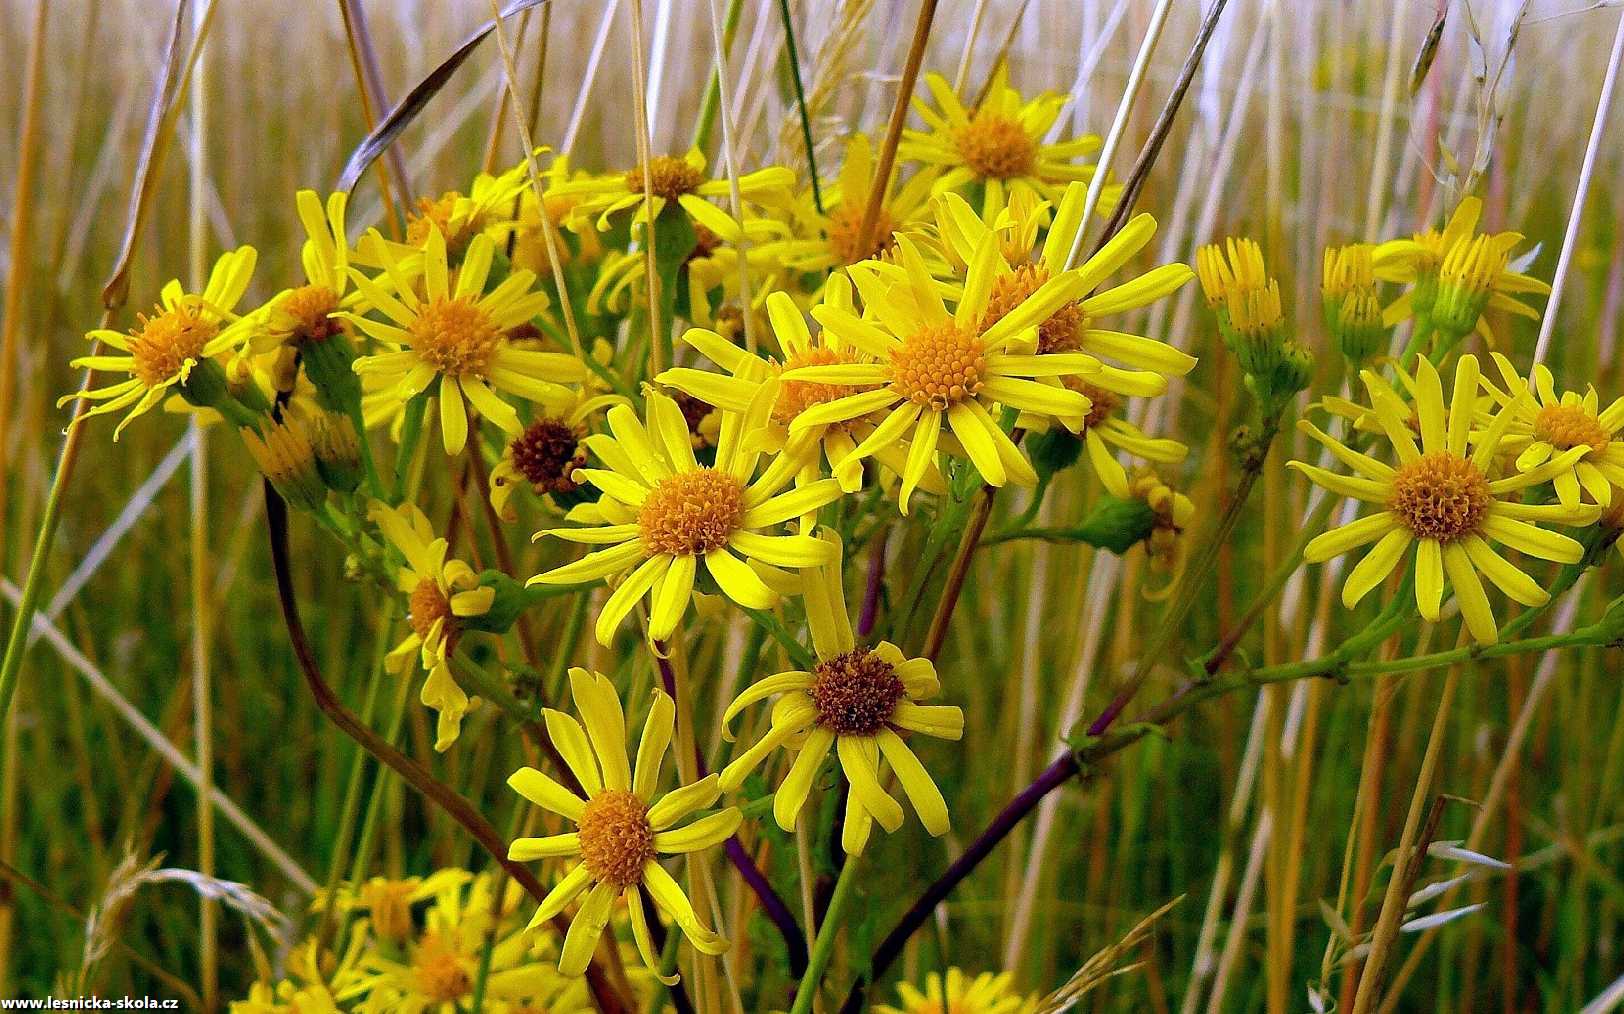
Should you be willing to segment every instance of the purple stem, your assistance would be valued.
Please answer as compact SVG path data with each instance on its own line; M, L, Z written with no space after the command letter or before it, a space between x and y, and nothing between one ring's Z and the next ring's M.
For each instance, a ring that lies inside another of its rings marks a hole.
M757 896L764 912L777 928L784 940L792 973L797 977L805 973L809 955L805 936L791 911L735 834L724 842L724 851L744 881ZM664 647L661 643L653 653L665 692L675 701L676 697L675 676L668 658L663 655ZM708 774L708 765L696 741L694 749L696 766L701 779Z

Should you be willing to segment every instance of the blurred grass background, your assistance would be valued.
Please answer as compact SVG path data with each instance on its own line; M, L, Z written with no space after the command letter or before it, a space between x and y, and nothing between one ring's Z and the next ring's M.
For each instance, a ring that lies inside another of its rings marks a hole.
M1098 1010L1299 1010L1319 968L1351 828L1367 865L1396 844L1438 693L1436 673L1375 683L1301 684L1215 702L1058 795L959 890L904 961L910 977L950 961L975 971L1011 967L1023 987L1045 991L1167 899L1187 895L1137 957L1146 964L1089 998ZM1354 3L1231 0L1139 207L1160 219L1159 256L1192 261L1195 246L1232 232L1261 239L1303 340L1320 349L1319 253L1324 244L1403 234L1445 215L1456 197L1448 167L1493 144L1483 185L1488 226L1521 230L1540 247L1530 272L1551 277L1618 14L1616 4L1573 13L1578 2ZM80 960L83 920L126 851L195 867L196 790L121 714L116 695L191 758L190 435L180 416L155 415L111 443L111 424L95 423L50 557L44 615L52 631L26 658L0 775L0 995L42 995ZM1502 768L1494 807L1449 806L1439 838L1465 839L1481 813L1479 849L1516 867L1472 882L1458 901L1487 907L1442 931L1405 986L1398 1010L1578 1010L1624 970L1624 723L1616 649L1473 665L1451 710L1440 791L1482 801ZM57 409L122 235L131 172L171 16L169 5L119 0L36 4L4 0L0 37L0 271L10 298L11 410L1 416L0 611L8 627L68 411ZM1073 716L1101 708L1160 610L1139 596L1141 557L1118 561L1072 546L1020 543L983 550L943 661L944 683L969 720L965 741L922 748L954 811L955 835L933 842L913 826L879 844L864 886L874 935L1050 757ZM164 279L188 274L188 211L198 177L211 251L249 242L261 250L253 295L268 296L298 272L293 190L327 186L366 129L338 4L219 0L201 77L210 108L195 175L187 110L135 262L130 312L147 308ZM218 787L316 882L325 877L352 751L309 702L292 666L268 575L257 480L230 440L216 439L205 470L215 770ZM1073 92L1070 124L1104 133L1154 5L1144 0L944 0L925 66L953 76L976 23L967 79L982 81L1006 37L1015 86ZM526 89L541 87L535 140L558 147L579 115L571 156L577 165L618 170L633 163L629 1L560 0L513 29ZM913 0L805 0L793 4L809 90L826 89L814 126L825 174L837 166L840 137L884 122L916 6ZM1615 109L1582 225L1550 361L1562 384L1621 393L1617 332L1624 317L1624 258L1618 257L1624 128ZM1179 482L1209 514L1220 498L1230 382L1193 285L1143 326L1205 359L1185 387L1151 410L1152 427L1193 446ZM502 68L487 42L400 143L412 194L463 186L491 151ZM776 1L745 0L730 64L745 164L801 163ZM712 53L707 6L682 0L645 0L655 150L688 146ZM485 2L364 2L384 93L396 98L490 13ZM301 593L328 672L358 702L376 634L378 607L345 584L333 553L306 552ZM1266 514L1289 541L1304 512L1304 484L1285 478L1257 501L1179 649L1193 655L1214 644L1258 586ZM1269 661L1322 653L1363 620L1325 598L1318 568L1293 584L1245 649ZM181 979L198 980L197 899L183 886L148 887L124 914L121 939ZM375 872L401 873L476 860L469 843L394 788ZM463 748L437 764L503 827L514 806L501 781L519 754L514 742L465 734ZM1202 10L1184 1L1173 12L1113 171L1126 172L1187 51ZM294 876L222 819L215 870L298 914L305 900ZM734 629L695 647L702 716L725 702L743 632ZM30 43L44 29L33 186L17 192ZM222 996L242 996L254 973L243 923L228 913L221 918ZM160 991L151 973L116 953L100 973L106 993ZM1076 471L1042 510L1051 524L1081 516L1093 491ZM1616 559L1574 597L1581 621L1619 590ZM1449 8L1430 71L1412 95L1410 73L1435 17ZM1504 349L1525 363L1535 326L1496 318ZM409 751L431 756L422 708L406 709ZM372 176L352 206L352 229L381 213ZM1221 877L1207 950L1201 932L1215 873ZM494 138L500 163L520 154L510 130ZM587 73L606 13L611 19L594 78ZM892 564L905 568L912 546L896 538ZM1149 704L1177 677L1168 672L1145 692ZM1362 769L1372 806L1355 816ZM1504 764L1519 715L1528 729Z

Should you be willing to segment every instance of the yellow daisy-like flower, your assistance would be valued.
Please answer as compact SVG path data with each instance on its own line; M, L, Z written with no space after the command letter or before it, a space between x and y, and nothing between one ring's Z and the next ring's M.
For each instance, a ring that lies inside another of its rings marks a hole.
M324 208L315 191L306 189L296 192L296 210L308 237L301 247L301 260L307 284L281 292L267 306L264 322L250 338L249 347L256 354L267 354L282 348L298 348L323 342L344 329L341 320L332 316L337 310L354 308L357 294L350 292L349 268L350 258L345 226L347 192L330 193Z
M1097 167L1080 160L1100 149L1101 138L1090 134L1051 144L1044 140L1069 98L1049 91L1027 101L1008 83L1007 68L1001 63L981 105L968 109L942 74L928 73L925 82L938 107L934 109L917 96L912 104L929 128L925 131L905 130L898 153L901 158L943 169L933 186L937 194L973 184L984 186L983 212L989 217L1005 206L1011 195L1025 190L1056 201L1069 181L1090 182ZM1109 211L1120 194L1120 185L1111 184L1102 192L1101 208Z
M1579 447L1584 450L1569 470L1554 475L1553 484L1560 503L1570 508L1579 506L1583 494L1604 508L1612 503L1612 486L1624 486L1624 443L1616 439L1624 425L1624 398L1616 399L1604 409L1593 386L1583 394L1573 391L1556 392L1552 372L1542 364L1534 365L1532 386L1522 377L1504 355L1491 353L1507 389L1503 391L1485 378L1484 385L1496 402L1506 406L1514 415L1501 446L1506 453L1515 455L1515 466L1519 471L1542 467L1552 457Z
M798 237L769 243L762 253L776 257L795 270L805 272L823 272L844 267L881 255L893 245L893 234L923 220L938 172L928 169L915 174L882 204L868 243L858 235L874 183L875 167L871 142L865 134L854 134L846 143L842 165L835 183L824 185L820 192L823 208L820 212L814 194L809 190L797 197L790 216Z
M527 162L522 161L499 175L481 173L476 176L466 195L455 191L444 192L439 198L419 198L417 212L407 217L407 244L414 248L425 248L432 233L439 232L454 257L461 255L475 235L486 233L502 234L514 228L518 211L518 199L529 187ZM537 149L538 156L546 149Z
M827 328L813 336L799 307L782 291L767 296L767 308L775 338L784 353L783 361L751 353L711 330L692 328L683 337L687 343L727 371L727 375L683 367L667 370L655 380L705 402L730 411L745 412L766 384L771 383L785 371L814 365L871 364L877 362L872 355L849 345ZM797 472L797 481L811 481L819 472L820 458L826 461L845 492L856 492L862 481L861 461L851 456L858 443L873 434L879 414L804 428L791 437L789 428L801 413L849 394L849 388L829 384L791 380L779 382L765 426L758 432L764 448L800 460L805 466ZM826 283L821 304L855 312L850 280L838 273ZM875 458L900 476L907 462L907 445L900 441L876 449ZM919 483L928 492L941 494L947 489L938 469L932 463Z
M780 597L764 576L783 586L774 568L815 566L828 559L828 544L806 535L772 535L762 531L814 511L841 495L834 480L823 480L782 493L799 464L781 455L756 477L757 451L747 445L772 402L770 386L751 404L749 417L724 412L714 466L698 464L687 423L675 400L654 391L647 396L647 429L629 406L617 405L606 414L611 434L588 435L582 442L604 468L580 468L573 475L603 491L599 501L574 508L568 517L594 527L552 529L537 533L580 543L613 546L529 579L531 584L576 584L616 575L626 575L606 601L594 627L600 644L609 645L618 626L645 595L651 599L648 636L657 641L670 637L688 606L701 562L724 594L746 608L770 609Z
M998 405L1056 419L1076 431L1092 406L1082 393L1032 378L1095 378L1102 368L1097 358L1081 352L1039 353L1039 326L1061 308L1076 302L1098 279L1091 270L1077 269L1050 277L1029 294L996 308L1003 312L994 320L989 313L999 277L1007 271L994 236L984 236L972 257L955 311L949 314L940 291L916 245L906 236L897 236L897 265L864 262L848 270L873 321L829 303L813 308L813 317L845 347L864 353L867 361L786 368L781 380L861 389L800 411L788 426L791 440L806 431L890 411L836 468L837 474L858 460L907 438L908 448L899 500L901 511L933 462L939 446L970 459L988 484L1035 484L1033 467L992 414ZM954 439L942 441L944 422Z
M448 868L436 871L426 877L410 876L399 879L373 877L358 886L341 885L336 893L338 906L341 911L362 913L367 917L371 932L382 939L398 942L406 940L414 930L413 906L436 897L448 887L460 887L468 881L470 875L466 871ZM312 911L320 911L326 906L327 898L324 893L317 896L311 904Z
M233 312L247 289L258 255L252 246L243 246L218 258L202 294L186 293L179 280L172 280L160 291L160 301L151 315L138 315L138 325L127 334L107 329L95 329L86 334L88 340L101 342L122 354L96 354L77 358L69 365L130 374L128 379L106 387L68 395L58 400L59 407L78 398L102 403L86 412L82 419L130 408L113 432L115 442L129 422L153 408L177 384L185 392L195 370L211 370L219 374L214 380L224 390L224 371L213 359L245 340L252 321Z
M570 228L568 223L575 199L565 196L557 196L553 192L558 185L574 180L587 180L590 175L583 170L571 170L567 156L560 154L542 174L547 219L555 229L561 266L594 262L604 255L604 247L596 230L591 228ZM520 192L518 215L513 225L512 262L516 267L530 270L545 278L552 268L541 216L541 205L532 189L526 188Z
M904 823L903 809L882 785L886 767L894 771L923 826L933 837L945 834L951 824L946 803L930 775L899 733L916 733L955 741L963 735L963 712L956 706L919 704L941 691L934 667L928 659L906 657L893 643L882 641L872 648L857 645L844 601L838 541L831 536L826 540L838 555L808 578L805 591L807 617L818 662L812 671L788 671L762 679L738 695L723 715L724 728L743 708L776 695L769 732L722 770L721 788L732 793L772 751L788 744L796 750L794 762L774 795L774 817L782 829L793 831L818 773L832 748L850 785L841 845L850 854L862 852L875 821L892 833Z
M498 899L495 878L487 872L474 876L458 869L428 878L435 885L434 902L425 913L423 927L396 946L371 950L362 957L359 981L338 993L338 1000L362 1010L390 1011L394 1014L452 1014L469 1008L489 945L489 963L483 972L487 1009L502 1014L538 1009L571 1010L591 1009L584 982L564 977L537 951L535 937L525 932L516 914L524 892L509 879Z
M1480 374L1476 356L1464 355L1457 364L1450 403L1445 402L1439 373L1426 357L1417 361L1413 410L1420 434L1419 446L1410 425L1412 409L1381 377L1369 370L1361 372L1374 414L1396 457L1396 467L1347 446L1304 420L1298 425L1355 473L1347 476L1295 460L1288 464L1331 492L1378 506L1376 512L1318 536L1305 547L1304 560L1319 563L1374 541L1375 547L1348 573L1341 599L1350 608L1387 578L1412 544L1416 546L1415 595L1420 614L1431 623L1439 620L1446 582L1452 587L1468 630L1479 644L1497 641L1497 626L1479 575L1485 576L1512 600L1532 607L1548 600L1546 590L1489 546L1491 540L1533 557L1563 563L1579 562L1584 548L1572 538L1539 528L1536 523L1585 524L1596 519L1598 508L1522 503L1511 495L1570 470L1589 448L1576 447L1556 455L1537 468L1499 478L1490 477L1516 412L1504 407L1480 432L1473 429Z
M386 655L386 665L397 674L405 673L415 655L428 675L419 695L422 703L438 712L435 750L444 752L458 737L462 720L472 702L453 677L448 660L462 631L459 619L487 614L495 598L495 589L483 586L470 566L459 559L446 560L447 540L435 537L428 518L414 505L406 504L394 509L375 501L369 506L368 515L407 562L396 575L397 588L409 597L408 619L411 633Z
M500 458L489 475L491 505L505 521L514 521L518 517L511 504L512 493L520 484L528 485L536 495L569 495L580 489L574 477L575 470L588 465L583 442L588 433L587 422L593 415L617 404L626 404L626 399L617 395L590 395L580 391L564 401L542 406L545 413L526 425L522 433L508 441Z
M898 984L899 1007L883 1004L875 1006L876 1014L1035 1014L1038 1002L1036 996L1023 996L1014 990L1012 972L996 973L984 972L972 978L956 967L948 968L946 979L934 972L927 975L923 992L907 982Z
M676 707L669 696L657 689L638 745L634 769L628 762L626 719L612 683L603 675L572 667L569 672L573 700L584 724L561 712L547 708L543 715L551 738L587 795L585 800L534 768L520 768L507 783L528 800L577 824L575 832L514 840L508 857L520 862L571 856L577 860L541 903L530 924L533 928L559 914L581 894L587 895L571 921L558 966L566 976L582 975L619 898L624 895L635 941L644 962L656 973L660 966L642 905L643 892L681 929L696 949L711 956L727 952L727 940L703 924L677 882L659 865L658 856L694 853L724 842L739 828L743 814L731 806L680 827L674 825L699 809L713 805L720 793L715 774L657 797L662 764L673 735Z
M698 149L692 149L684 156L652 156L646 169L641 164L624 172L559 183L548 190L547 197L573 201L568 220L576 224L596 213L598 230L608 231L613 215L632 208L632 223L656 219L670 201L680 205L696 226L702 225L721 235L728 228L729 216L707 198L725 198L731 194L730 180L709 178L706 159ZM786 167L773 166L740 175L739 186L741 198L762 205L788 201L795 174Z
M436 230L430 232L423 253L423 294L393 258L386 256L385 272L388 288L352 269L351 274L364 298L388 319L387 323L350 313L343 315L390 350L356 359L353 369L360 375L382 374L393 398L404 405L436 381L443 445L448 456L462 452L468 437L468 405L512 437L524 431L516 410L492 389L535 401L556 400L569 394L562 385L584 381L587 369L573 356L518 348L509 336L510 330L527 324L549 305L546 294L532 289L536 276L525 270L513 271L491 291L485 291L494 252L494 242L482 233L472 238L452 286L445 238Z
M1495 308L1538 321L1540 312L1517 297L1532 294L1550 294L1549 284L1509 268L1510 253L1524 238L1514 231L1479 235L1476 230L1482 213L1482 201L1476 197L1463 198L1444 229L1428 229L1409 238L1378 243L1372 255L1375 274L1378 279L1410 283L1411 288L1384 311L1384 323L1391 326L1410 316L1458 339L1475 330L1492 343L1495 337L1481 314L1487 308Z

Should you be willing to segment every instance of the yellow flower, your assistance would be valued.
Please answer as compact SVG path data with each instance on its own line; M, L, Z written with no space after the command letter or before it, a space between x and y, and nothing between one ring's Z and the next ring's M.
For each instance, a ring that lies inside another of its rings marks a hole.
M482 172L476 176L467 195L448 190L438 198L418 198L418 211L407 218L407 243L413 248L426 248L430 235L438 231L454 258L461 255L475 235L483 233L501 235L514 228L520 197L529 187L527 162L523 161L497 176ZM538 155L546 149L537 149Z
M87 339L105 344L122 355L96 354L77 358L69 365L130 374L128 379L106 387L66 396L58 400L58 407L79 398L103 402L85 413L84 418L114 412L133 405L114 431L115 442L129 422L157 405L171 388L178 385L194 404L224 392L225 375L215 358L243 341L252 321L233 312L247 288L258 256L253 246L243 246L218 258L202 294L187 293L177 279L165 285L152 315L138 315L138 325L127 334L102 328L87 332ZM218 391L191 390L195 384L218 385ZM194 382L194 370L209 373L211 377Z
M1583 394L1573 391L1556 392L1551 371L1542 364L1534 365L1532 390L1504 355L1493 352L1494 361L1507 387L1503 392L1485 378L1484 385L1496 402L1506 406L1513 416L1501 447L1506 453L1515 455L1515 468L1520 471L1539 468L1553 457L1578 447L1584 450L1570 468L1552 477L1558 500L1570 509L1579 506L1582 493L1603 507L1611 505L1613 485L1624 486L1624 443L1617 440L1620 428L1624 428L1624 398L1616 399L1604 410L1593 386Z
M1480 378L1477 358L1465 354L1457 364L1451 400L1446 406L1439 374L1427 358L1418 359L1413 409L1420 433L1419 447L1410 425L1412 409L1383 379L1369 369L1361 373L1375 416L1397 459L1396 467L1346 445L1304 420L1298 425L1355 473L1347 476L1295 460L1288 464L1331 492L1378 506L1376 512L1318 536L1305 547L1304 560L1319 563L1374 541L1375 547L1348 573L1341 597L1349 609L1391 574L1412 543L1416 545L1415 598L1423 619L1438 622L1447 578L1471 636L1481 644L1497 640L1497 626L1479 575L1485 576L1512 600L1534 607L1549 599L1541 585L1491 549L1490 540L1530 556L1562 563L1578 563L1584 552L1577 540L1539 528L1535 523L1586 524L1596 519L1599 509L1523 503L1512 495L1569 470L1588 448L1574 447L1523 473L1492 479L1492 469L1516 413L1503 408L1482 431L1472 431Z
M367 513L407 562L396 575L397 588L408 596L410 634L387 655L386 664L393 673L404 674L415 654L428 674L420 694L421 703L438 711L436 751L445 751L459 736L461 721L472 702L453 678L448 659L461 632L460 619L484 615L494 602L495 589L482 586L471 566L458 559L445 559L448 548L445 538L436 538L427 517L414 505L406 504L394 509L374 500Z
M785 671L759 681L738 695L723 715L724 728L744 707L776 695L769 732L722 770L721 788L732 793L773 750L794 743L796 758L774 796L774 817L782 829L792 832L825 759L833 748L850 786L841 844L849 854L861 852L876 820L888 833L898 830L904 819L903 809L882 785L887 766L894 771L923 826L933 837L946 833L950 825L946 803L931 777L898 732L909 732L957 741L963 734L963 712L956 706L918 704L940 692L940 683L929 659L908 659L895 645L883 640L872 648L857 645L844 602L838 541L831 536L827 542L838 551L835 559L809 576L805 591L806 613L818 662L812 671Z
M701 466L695 458L690 432L680 407L668 396L651 391L647 398L647 429L629 406L617 405L606 414L611 433L585 437L585 446L605 468L578 468L574 476L603 491L599 501L574 508L568 517L594 527L552 529L537 533L582 543L613 546L529 579L531 584L576 584L620 574L626 575L606 601L594 627L598 641L608 646L617 628L642 597L650 596L649 638L668 639L687 609L701 560L723 593L743 607L770 609L780 597L764 576L783 586L777 567L805 568L827 560L828 545L807 535L770 535L762 531L818 509L841 495L834 480L823 480L783 493L798 464L781 455L756 477L757 452L748 439L770 407L771 388L765 388L750 408L751 425L738 413L724 413L714 466Z
M555 400L568 393L561 385L585 380L586 369L574 356L516 348L507 332L531 321L549 304L546 294L530 289L536 277L526 270L513 271L491 291L484 291L494 252L493 240L481 233L471 240L452 287L444 236L432 230L423 251L424 294L387 254L384 273L389 289L352 268L351 274L363 296L391 322L387 323L348 313L344 314L389 350L356 359L353 370L360 375L380 374L389 380L389 396L403 405L438 381L439 416L445 453L455 455L465 447L468 434L468 405L512 437L524 430L515 409L491 388L532 400Z
M1069 181L1090 182L1097 168L1079 160L1099 149L1101 140L1093 134L1051 144L1044 140L1069 98L1050 91L1026 101L1008 83L1006 67L1001 63L981 104L969 110L941 74L926 74L926 84L939 108L935 109L916 96L912 104L930 129L924 131L904 130L898 156L943 169L933 186L937 194L975 183L984 186L983 211L989 218L1005 206L1011 195L1026 190L1056 200ZM1112 183L1102 193L1101 208L1109 211L1120 194L1120 186Z
M350 292L349 251L345 228L346 192L330 193L324 209L314 190L305 189L296 192L296 211L308 237L301 247L301 260L307 284L281 292L267 304L264 322L250 338L249 347L256 354L270 353L284 347L298 348L323 342L344 328L341 320L331 316L338 310L355 308L356 294Z
M1125 499L1130 497L1143 500L1153 512L1153 526L1144 542L1151 571L1168 576L1168 581L1159 589L1144 588L1144 598L1153 601L1161 601L1169 597L1181 578L1188 557L1188 547L1183 536L1195 516L1195 505L1186 495L1175 490L1150 468L1136 468L1121 493L1111 489L1112 495Z
M706 175L707 161L699 149L691 149L684 157L653 156L646 169L641 165L620 173L558 183L549 189L546 197L574 201L567 220L577 223L596 213L598 230L607 231L615 214L631 208L633 224L658 217L668 202L676 201L696 226L703 225L720 234L728 228L729 216L706 198L730 196L731 188L729 179L711 179ZM774 166L739 175L740 197L755 203L781 203L787 200L795 177L789 168Z
M530 924L532 929L557 915L583 892L587 895L570 923L558 966L566 976L582 975L619 897L624 896L637 948L651 971L660 968L643 909L643 891L681 929L696 949L711 956L727 952L727 940L703 924L677 882L658 864L657 856L698 852L728 839L743 820L737 807L728 807L678 828L674 825L695 811L713 805L720 793L715 774L657 797L661 767L673 734L676 708L668 695L657 689L637 748L635 770L628 764L626 719L613 686L605 676L574 667L569 672L573 700L586 725L561 712L547 708L543 715L551 738L586 794L585 800L534 768L520 768L507 783L528 800L577 824L575 832L514 840L508 858L520 862L571 856L578 860L542 901Z
M775 256L799 272L818 272L848 266L881 254L892 246L894 233L922 221L937 171L928 169L916 174L883 202L872 231L872 238L865 244L858 234L874 182L875 168L871 142L865 134L854 134L846 143L843 162L836 181L821 188L822 212L811 189L798 196L790 213L799 237L768 243L763 255Z
M971 979L957 967L948 968L946 979L934 972L927 975L923 993L908 982L898 984L899 1007L882 1004L875 1006L876 1014L1010 1014L1033 1014L1037 1008L1036 996L1023 997L1012 988L1013 974L1008 972L996 974L984 972Z
M724 287L724 299L739 300L738 246L742 241L748 245L747 262L757 306L782 270L764 255L762 243L784 233L782 224L747 212L741 221L718 208L711 225L695 225L695 245L682 264L678 285L685 286L692 320L708 322L710 312L709 293L713 288ZM635 290L644 293L648 257L642 248L609 253L603 260L587 299L587 312L625 314L628 296ZM711 227L726 222L726 228Z
M1476 196L1463 198L1443 230L1428 229L1409 238L1379 243L1373 253L1375 275L1382 280L1410 283L1412 288L1386 309L1383 320L1389 327L1410 316L1456 340L1475 329L1492 343L1495 338L1481 314L1485 308L1496 308L1538 321L1540 311L1516 298L1521 295L1550 293L1549 284L1509 268L1509 254L1524 238L1518 233L1477 234L1483 203Z
M588 396L580 392L563 401L543 406L545 413L528 424L521 434L508 441L500 459L489 475L491 505L506 522L518 518L510 502L514 490L518 485L527 484L537 496L551 494L560 496L574 493L579 487L574 478L575 470L587 465L583 440L587 434L587 420L594 414L627 400L617 395Z
M565 182L588 179L585 170L570 170L567 155L559 155L542 174L548 220L555 228L560 264L566 266L578 261L591 263L604 255L603 244L594 228L575 229L568 226L569 213L575 203L573 199L552 194L555 187ZM526 188L521 191L517 219L513 225L512 264L530 270L546 278L551 271L551 261L543 228L539 202L533 189Z
M733 412L745 412L765 385L772 383L783 371L816 365L875 364L874 357L842 340L836 333L823 327L814 337L795 302L782 291L767 296L767 309L776 341L785 354L782 361L749 352L711 330L692 328L683 337L688 344L728 371L728 375L682 367L665 371L655 380L705 402ZM797 481L814 479L824 458L845 492L854 492L861 486L862 467L851 451L874 432L878 414L806 428L791 436L788 428L801 413L844 396L848 389L837 385L792 380L779 382L764 428L758 431L763 448L788 455L804 464L797 474ZM822 304L854 312L850 279L836 273L825 284ZM901 441L878 448L874 457L896 474L902 475L907 462L907 444ZM921 489L938 494L947 491L939 471L932 462L920 482Z
M986 483L1034 485L1037 473L991 413L998 405L1057 419L1076 432L1091 408L1088 398L1079 392L1031 378L1095 378L1102 365L1093 356L1080 352L1039 353L1039 326L1061 308L1076 302L1097 279L1089 269L1056 274L1025 296L998 307L1002 316L990 320L991 298L1005 267L994 235L984 235L973 256L954 312L949 314L938 286L913 240L898 235L897 265L864 262L849 269L873 321L830 303L813 308L813 317L846 347L864 354L866 361L786 368L781 380L861 389L800 411L788 425L791 440L809 430L887 412L874 430L835 466L837 475L852 463L908 438L908 451L898 503L902 511L933 462L939 445L972 461ZM951 430L951 441L943 440L943 423Z
M1355 243L1340 247L1326 247L1323 257L1321 296L1326 327L1345 359L1356 368L1384 352L1388 337L1374 273L1374 246L1366 243Z

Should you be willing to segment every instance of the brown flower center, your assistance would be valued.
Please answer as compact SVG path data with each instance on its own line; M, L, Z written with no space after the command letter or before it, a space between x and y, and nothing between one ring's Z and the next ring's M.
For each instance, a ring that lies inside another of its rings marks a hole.
M983 332L1014 310L1035 293L1049 280L1049 269L1040 262L1022 265L995 279L981 326ZM1088 318L1077 301L1061 307L1039 325L1038 352L1043 354L1075 351L1081 347L1082 333L1088 325Z
M639 512L639 524L644 545L649 554L696 555L724 547L741 522L745 512L743 484L727 473L710 467L680 472L659 481L648 494Z
M443 594L435 580L426 577L419 581L409 599L409 621L412 628L420 637L426 638L437 620L444 619L448 625L452 622L452 611L447 597Z
M882 205L867 243L862 242L860 233L866 208L860 196L855 195L849 199L843 198L839 206L828 214L828 244L839 265L851 265L880 255L892 247L894 241L895 224L886 208Z
M1538 438L1549 443L1559 450L1565 450L1580 446L1589 446L1595 454L1604 451L1611 441L1610 435L1601 425L1597 417L1579 405L1559 405L1542 406L1537 415L1533 431Z
M427 998L437 1003L454 1002L472 993L474 983L466 960L450 941L445 940L436 932L426 932L418 946L413 965L413 973L419 991Z
M280 307L289 331L289 338L297 344L318 344L343 331L341 322L329 316L339 308L339 295L325 285L307 285L292 290L284 299Z
M178 377L188 361L195 362L201 359L204 347L220 332L217 324L203 317L200 303L186 298L170 310L156 310L153 316L138 315L138 327L131 332L130 352L134 360L133 375L149 388Z
M1037 142L1016 119L995 112L980 109L969 122L953 132L952 140L967 165L980 177L1004 179L1032 175L1037 162Z
M1121 405L1122 399L1118 394L1087 382L1078 377L1069 376L1061 378L1062 385L1089 398L1091 405L1089 412L1084 418L1084 430L1090 429L1102 423Z
M890 353L891 389L900 396L940 411L946 410L950 405L974 396L981 390L986 366L985 347L979 336L960 330L949 322L912 334Z
M865 648L857 648L819 663L813 673L814 681L809 693L817 710L819 722L839 735L869 736L877 733L886 726L898 704L905 696L905 689L893 666L878 655Z
M578 487L572 478L573 471L587 463L579 447L580 431L559 419L544 418L533 423L518 437L511 442L509 450L515 468L530 482L537 493L570 493Z
M411 346L423 360L443 374L454 377L470 374L482 376L488 371L502 336L492 318L469 297L434 298L423 304L407 330Z
M1444 451L1428 454L1400 467L1394 477L1388 506L1417 538L1433 539L1446 544L1478 531L1492 501L1487 481L1471 460Z
M648 164L646 174L642 165L625 172L625 183L628 190L634 193L642 193L670 200L694 191L704 179L703 172L681 158L663 155L654 157Z
M807 409L854 393L865 388L806 381L791 380L782 382L771 412L774 421L787 425ZM819 346L790 356L783 365L784 371L813 366L849 364L857 362L856 357L850 353Z
M582 857L588 871L596 881L610 883L621 889L642 883L644 865L655 857L654 834L647 817L647 808L638 796L628 790L606 789L588 801L578 825Z

